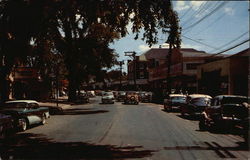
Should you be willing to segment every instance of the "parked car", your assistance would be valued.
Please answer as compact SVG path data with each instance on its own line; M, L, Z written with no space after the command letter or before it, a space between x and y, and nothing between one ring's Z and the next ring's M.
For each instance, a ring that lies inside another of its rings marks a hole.
M249 108L245 105L243 104L248 102L248 98L243 96L231 95L220 95L213 98L212 105L205 108L204 112L202 112L202 116L200 119L199 126L200 130L211 129L220 129L218 128L230 129L236 126L237 125L241 126L246 129L247 125L245 125L246 121L249 126L248 118L249 120Z
M0 113L0 139L1 139L5 138L7 134L13 130L13 121L12 116L3 114Z
M124 101L124 100L126 96L126 92L124 91L118 91L118 94L116 98L118 102L120 101Z
M139 92L139 101L142 102L151 102L152 100L152 96L151 92L149 92L141 91L143 92Z
M87 95L90 97L95 97L96 95L95 96L95 91L87 91Z
M85 91L81 90L81 91L77 93L77 95L76 102L79 103L89 103L89 97L87 93Z
M22 131L24 131L31 125L36 124L40 124L44 125L46 121L46 119L50 117L49 112L49 108L47 107L40 107L37 101L31 100L17 100L13 101L9 101L5 102L4 106L1 108L0 112L7 115L11 115L13 117L14 121L14 127Z
M132 91L128 91L127 93L126 91L126 96L124 100L124 104L134 104L138 105L139 103L139 97L137 92Z
M169 94L167 98L165 99L164 100L164 110L165 110L169 112L175 110L175 111L179 111L181 106L183 106L186 102L186 95L180 94Z
M186 114L190 116L201 115L202 112L204 111L205 107L210 106L212 97L208 95L200 94L190 94L192 95L188 95L186 99L186 103L180 107L180 111L182 116L185 116Z
M103 104L107 103L111 103L114 104L115 100L113 92L104 92L102 96L102 99L101 100Z

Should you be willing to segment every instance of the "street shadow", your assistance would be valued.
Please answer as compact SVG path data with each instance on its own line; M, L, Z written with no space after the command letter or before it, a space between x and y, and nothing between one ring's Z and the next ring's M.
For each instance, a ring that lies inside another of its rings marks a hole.
M202 150L206 151L207 150L214 151L219 157L220 158L238 158L230 151L247 151L250 149L245 145L239 144L234 147L224 147L219 144L216 142L203 142L204 145L186 146L182 146L168 147L164 147L165 150L177 150L179 151L184 150L182 151L191 150L198 150L202 151Z
M179 117L183 119L194 121L199 121L200 120L200 116L196 116L184 115L186 116L182 115L176 115Z
M60 114L58 115L81 115L96 114L110 112L107 110L91 110L89 109L85 110L87 109L83 109L79 110L81 109L76 110L72 109L74 110L65 110Z
M112 160L119 159L130 159L128 158L134 159L148 157L152 156L155 151L151 150L144 150L142 146L119 147L112 145L100 145L81 142L57 142L51 139L47 138L43 135L27 133L22 133L16 135L0 144L0 154L2 159L61 159L114 159Z

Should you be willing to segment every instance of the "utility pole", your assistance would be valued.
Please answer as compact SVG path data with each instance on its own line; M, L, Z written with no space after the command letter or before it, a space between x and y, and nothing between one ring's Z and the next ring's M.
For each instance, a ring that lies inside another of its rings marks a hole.
M130 57L133 59L133 75L134 85L134 89L137 90L136 77L136 52L134 51L127 51L126 53L125 51L125 56L129 56Z
M124 63L124 61L119 61L120 71L120 89L118 90L121 90L122 86L122 66Z

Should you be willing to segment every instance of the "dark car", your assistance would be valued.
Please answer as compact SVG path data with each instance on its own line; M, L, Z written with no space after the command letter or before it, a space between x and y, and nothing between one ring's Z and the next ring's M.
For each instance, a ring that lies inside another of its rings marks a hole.
M180 94L171 94L167 96L169 97L165 99L164 100L164 109L169 112L172 111L179 111L181 106L185 104L186 102L186 95Z
M222 129L220 128L227 129L231 129L231 128L236 126L237 125L245 127L247 126L244 123L248 121L249 113L249 108L245 105L243 104L248 102L248 98L243 96L231 95L221 95L213 98L212 105L205 108L199 123L199 127L201 130L208 129Z
M128 91L127 93L126 91L126 96L124 100L124 104L134 104L138 105L139 103L139 97L137 92L133 91Z
M31 125L36 124L40 124L44 125L46 121L47 118L49 118L49 108L47 107L40 107L37 101L31 100L18 100L14 101L9 101L5 102L4 106L1 108L0 112L7 115L11 115L14 120L14 127L22 131L24 131Z
M126 96L126 92L124 91L118 91L117 97L116 98L118 102L122 101L123 102Z
M139 101L142 102L151 102L152 100L152 93L150 92L139 92Z
M0 114L0 139L6 138L5 137L13 128L13 120L11 116L10 115Z
M89 103L89 98L88 94L84 91L81 91L77 93L76 103Z
M212 97L208 95L200 94L192 94L187 96L186 103L180 107L180 111L182 116L185 116L186 114L190 116L194 116L198 115L199 116L204 111L205 107L210 106Z

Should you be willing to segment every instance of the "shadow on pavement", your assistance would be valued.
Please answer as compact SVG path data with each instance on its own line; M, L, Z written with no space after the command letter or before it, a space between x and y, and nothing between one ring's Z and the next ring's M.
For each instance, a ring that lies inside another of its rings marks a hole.
M88 110L84 109L79 110L81 109L73 110L75 109L71 110L72 109L67 110L69 109L65 110L61 113L58 115L80 115L95 114L110 112L107 110L92 110L86 109Z
M180 115L176 115L179 117L183 119L185 119L193 121L199 121L200 117L201 116L194 116L184 115L186 116Z
M139 158L150 157L156 151L150 150L145 150L140 146L118 147L111 145L99 145L87 143L79 142L58 142L51 140L53 139L48 139L43 135L27 133L22 133L16 135L0 144L0 154L2 159L62 159L126 159L130 158L134 159Z
M203 142L204 144L204 146L194 145L196 146L182 146L168 147L164 147L165 150L184 150L182 151L191 150L209 150L213 151L221 158L237 158L234 154L229 151L248 151L249 148L245 145L241 144L238 144L238 146L232 147L226 147L222 146L216 142Z

